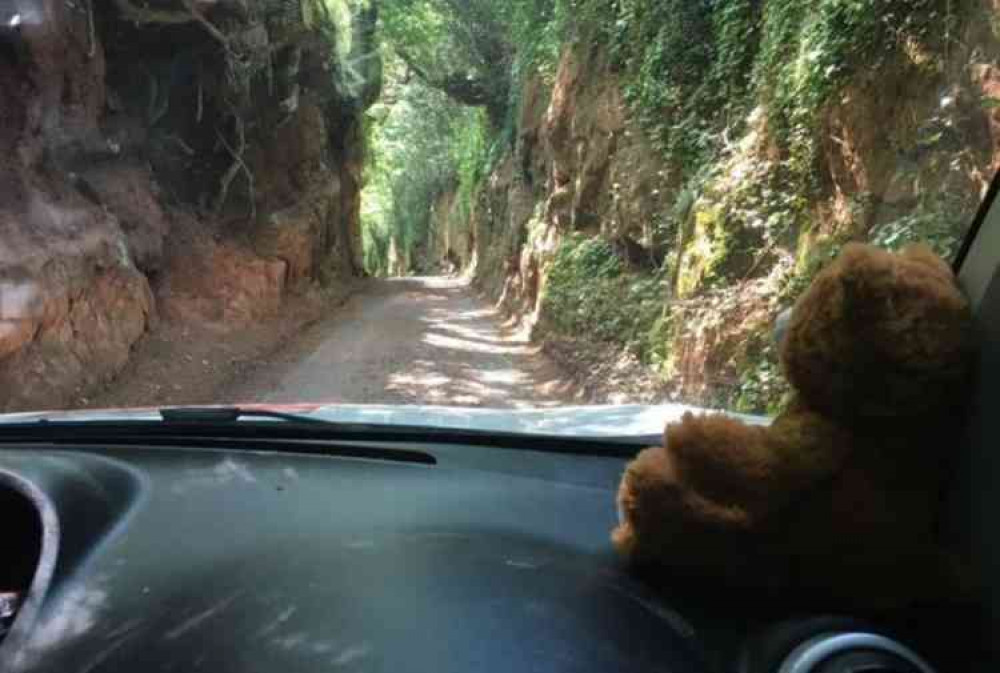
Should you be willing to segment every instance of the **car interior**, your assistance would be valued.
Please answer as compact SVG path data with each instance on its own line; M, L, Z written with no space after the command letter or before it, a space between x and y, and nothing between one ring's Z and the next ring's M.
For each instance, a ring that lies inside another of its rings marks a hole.
M199 438L197 432L145 442L141 436L66 434L33 440L4 438L0 454L0 503L4 524L0 578L0 670L9 671L418 671L637 671L779 673L996 671L996 634L1000 632L1000 544L991 515L1000 510L1000 417L1000 209L993 189L960 257L959 277L975 308L981 346L975 401L961 445L942 530L974 564L982 604L917 606L903 613L854 615L699 584L696 578L649 578L629 572L614 558L607 535L615 523L614 493L625 462L639 446L599 452L594 440L566 440L557 452L507 439L491 442L313 439Z

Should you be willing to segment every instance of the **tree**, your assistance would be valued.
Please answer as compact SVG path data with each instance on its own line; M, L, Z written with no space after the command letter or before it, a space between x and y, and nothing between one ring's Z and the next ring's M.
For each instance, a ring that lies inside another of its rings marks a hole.
M514 52L507 20L508 4L491 0L396 0L381 7L386 41L414 75L430 87L441 91L461 105L484 108L494 129L502 128L506 116L511 82L511 68Z

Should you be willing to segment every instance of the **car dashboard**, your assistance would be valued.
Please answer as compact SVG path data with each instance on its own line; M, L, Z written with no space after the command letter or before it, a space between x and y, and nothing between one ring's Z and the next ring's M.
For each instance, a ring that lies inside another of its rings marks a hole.
M802 611L680 579L655 585L629 569L614 554L607 536L616 523L615 492L626 458L448 444L351 445L356 451L324 453L322 444L288 443L279 449L209 448L189 439L171 446L39 444L6 447L0 453L0 491L18 505L8 508L8 586L0 588L17 599L19 610L0 645L0 671L117 671L309 672L318 671L615 671L691 673L775 670L746 651L755 634Z

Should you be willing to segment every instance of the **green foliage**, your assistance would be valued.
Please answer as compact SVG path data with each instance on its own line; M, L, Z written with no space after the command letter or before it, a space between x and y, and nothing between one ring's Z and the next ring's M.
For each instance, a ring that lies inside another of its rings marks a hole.
M456 161L465 150L453 140L480 124L481 112L457 105L440 92L415 82L398 90L399 100L388 109L374 108L369 133L370 155L362 216L362 230L367 270L374 274L386 274L390 269L389 250L394 249L401 260L412 260L412 251L427 242L430 232L431 205L439 194L454 188L456 177ZM410 271L398 267L396 271Z
M397 0L382 5L383 30L387 41L398 56L405 61L410 72L429 86L444 92L461 105L485 107L493 124L499 126L508 106L511 87L511 68L515 46L511 38L512 8L527 0L510 0L503 2L488 0Z
M401 106L374 132L383 217L372 219L367 237L380 270L387 240L407 255L428 239L430 206L443 189L456 191L454 216L468 225L485 180L516 143L522 85L530 79L551 83L560 54L569 47L601 49L610 56L629 108L667 164L665 172L679 189L674 207L652 217L658 241L677 241L659 272L632 272L606 241L567 234L550 262L542 305L542 325L562 335L581 336L624 347L667 376L672 370L671 343L694 336L677 305L688 302L733 355L725 367L727 381L709 383L715 401L742 411L775 412L789 394L765 327L719 326L724 316L745 316L731 306L705 306L708 297L758 302L753 320L761 320L760 307L783 308L791 304L851 237L895 250L912 241L925 241L947 257L956 247L970 204L949 201L946 182L971 174L959 135L962 124L944 104L930 112L914 101L915 118L906 129L888 129L886 144L899 157L892 206L856 193L829 168L831 142L842 143L826 124L850 84L863 94L879 76L939 88L947 55L974 0L533 0L401 0L387 11L386 36L428 74L465 73L469 79L493 82L505 97L502 111L474 112L446 101L439 120L416 99L431 100L433 86L404 85ZM885 156L856 158L879 177ZM817 222L819 212L833 212L830 222ZM408 68L400 65L397 79L404 82ZM997 102L985 97L981 105L989 110ZM831 177L839 194L833 203ZM851 151L871 149L855 142Z
M745 111L745 97L757 34L757 1L745 0L585 0L571 3L582 16L598 17L608 27L596 33L609 45L612 57L624 76L626 99L647 131L651 133L662 152L680 166L704 156L717 146L717 130L729 125Z
M390 240L400 256L409 259L411 252L429 239L430 210L435 198L445 190L457 192L455 215L462 226L468 227L480 183L513 145L519 108L518 92L525 79L543 72L553 76L568 19L567 6L563 0L401 0L383 5L387 97L400 99L373 112L381 120L373 124L363 227L367 264L370 273L388 272ZM480 86L496 94L480 104L467 97L477 93Z
M931 69L945 51L948 36L954 34L964 3L959 0L824 0L810 5L796 0L770 0L765 13L759 54L754 69L755 85L772 104L771 112L778 128L790 133L803 128L811 129L820 110L842 84L862 69L878 69L890 64L912 61L917 54L925 54Z
M351 48L352 28L352 15L360 0L309 0L302 5L307 25L318 25L324 32L334 36L332 41L336 46L336 54L340 62L346 61Z
M507 21L516 56L514 63L514 82L524 82L527 77L540 76L549 82L554 77L556 65L568 34L568 27L571 16L571 8L565 0L517 0L510 3Z
M765 343L743 361L744 368L740 373L739 384L725 395L720 406L742 413L775 415L781 412L790 400L792 393L791 386L783 376L778 359L777 346L766 338L770 335L764 334L758 338Z
M817 274L837 256L848 241L847 237L839 236L821 238L808 245L803 256L789 274L785 276L776 296L780 306L790 306L808 287Z
M667 282L661 274L638 273L627 270L623 261L602 238L571 234L564 238L554 256L548 275L542 307L547 327L559 334L575 337L585 333L589 338L621 346L634 353L645 363L660 367L668 361L669 336L672 326L665 312L664 300Z
M462 225L468 227L472 219L475 196L480 183L487 174L492 154L485 119L479 118L457 128L454 137L454 160L458 186L456 192L456 213Z
M925 243L945 259L950 259L956 254L967 224L966 217L969 209L951 199L939 197L936 201L922 204L899 217L878 227L873 233L871 243L890 250L898 250L912 243Z
M846 84L868 69L933 74L940 71L949 44L969 3L962 0L819 0L811 4L794 0L589 0L587 7L603 13L606 28L596 33L607 44L623 78L626 101L669 164L686 180L685 193L696 194L690 214L675 220L685 224L678 244L683 252L670 257L677 270L677 291L695 297L705 292L725 292L750 278L765 275L802 242L800 260L783 275L776 275L776 306L788 306L845 244L844 235L810 238L809 231L816 227L814 205L822 193L819 141L822 115ZM775 412L788 394L769 334L755 335L738 362L738 385L712 385L723 405L744 411ZM952 251L968 207L951 204L951 208L924 203L872 231L872 242L892 249L917 240L928 242L944 255ZM750 146L736 147L729 139L748 137L750 131L764 132L779 152L777 161ZM581 328L568 319L574 315L563 313L566 328ZM580 294L580 305L587 317L585 293ZM860 213L854 231L862 231Z
M307 28L313 30L330 46L328 69L333 85L339 87L347 87L347 78L345 73L349 68L353 34L355 12L364 0L302 0L300 6L296 6L291 11L301 10L301 22Z
M550 277L558 284L563 272L570 274L580 274L586 277L598 279L615 279L623 273L623 265L621 259L616 255L607 241L597 237L590 238L577 234L569 237L559 248Z
M934 68L971 0L819 0L809 3L798 0L569 0L562 1L573 11L603 26L594 33L607 44L624 77L626 100L669 161L691 176L705 163L715 160L722 145L722 129L739 134L751 109L763 101L783 143L803 176L812 174L815 149L812 145L817 115L841 85L860 70L912 58L915 53L930 56L922 67Z
M450 72L456 68L463 68L471 75L488 66L475 39L477 31L467 25L466 16L455 11L448 0L397 0L382 5L382 18L385 41L394 49L405 51L423 69L435 75ZM468 10L469 15L488 11L488 2L473 2L476 8Z

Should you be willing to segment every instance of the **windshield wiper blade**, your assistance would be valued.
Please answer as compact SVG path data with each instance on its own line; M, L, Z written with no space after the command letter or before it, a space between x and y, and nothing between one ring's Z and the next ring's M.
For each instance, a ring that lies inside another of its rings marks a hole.
M165 423L188 423L205 424L228 423L236 422L242 419L267 418L296 423L312 423L326 426L337 425L329 421L312 417L302 414L289 413L265 409L249 408L235 407L176 407L159 409L159 413Z
M545 435L486 429L348 422L254 407L225 406L221 407L173 407L158 410L159 420L149 410L142 417L65 419L42 418L18 423L0 423L0 446L20 441L52 441L80 443L133 441L140 442L189 440L262 441L352 441L427 444L465 444L514 450L529 450L596 457L633 458L640 448L656 443L660 437ZM269 418L286 422L268 422Z

